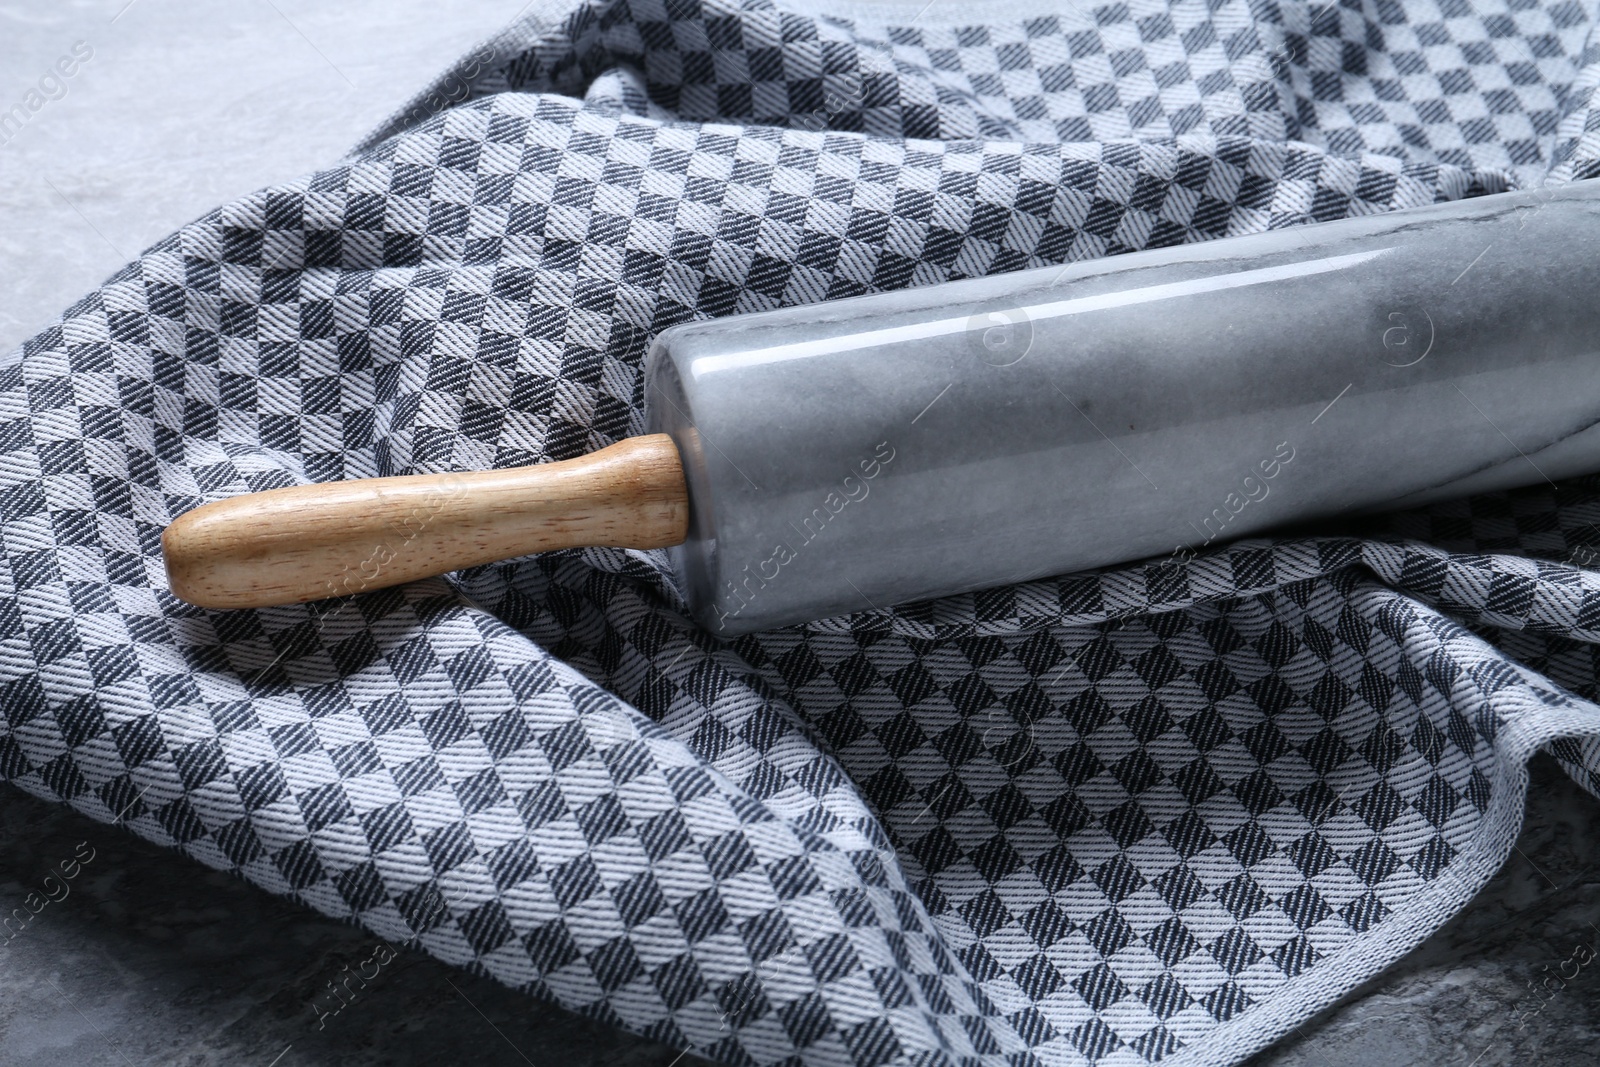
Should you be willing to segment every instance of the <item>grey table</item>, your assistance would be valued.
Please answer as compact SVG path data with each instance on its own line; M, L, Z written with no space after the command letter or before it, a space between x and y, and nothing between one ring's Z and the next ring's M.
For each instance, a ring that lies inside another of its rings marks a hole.
M350 0L330 5L301 0L12 0L0 5L0 113L22 99L78 41L92 53L20 129L0 133L0 350L10 350L142 248L222 201L331 162L472 43L518 14L523 0ZM62 861L94 852L66 898L49 905L0 950L0 1064L160 1064L307 1067L337 1064L529 1064L559 1067L691 1067L675 1051L631 1038L410 952L395 960L343 1011L320 1022L307 1001L372 954L375 939L112 829L8 789L0 790L0 913L20 905ZM1471 906L1417 951L1254 1060L1251 1067L1401 1067L1407 1065L1600 1064L1600 967L1586 966L1564 987L1536 997L1529 987L1567 970L1578 947L1600 943L1600 805L1540 757L1520 850ZM1520 1026L1513 1012L1544 1006Z

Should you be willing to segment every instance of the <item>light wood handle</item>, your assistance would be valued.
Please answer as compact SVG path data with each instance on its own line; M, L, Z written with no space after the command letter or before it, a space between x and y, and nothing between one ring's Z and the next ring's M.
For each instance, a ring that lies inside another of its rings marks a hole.
M677 448L669 436L660 434L629 439L579 459L501 470L358 480L275 489L207 504L183 514L163 532L162 547L171 591L186 602L209 608L246 608L298 603L387 587L471 566L561 548L593 546L652 548L678 544L687 537L688 495Z

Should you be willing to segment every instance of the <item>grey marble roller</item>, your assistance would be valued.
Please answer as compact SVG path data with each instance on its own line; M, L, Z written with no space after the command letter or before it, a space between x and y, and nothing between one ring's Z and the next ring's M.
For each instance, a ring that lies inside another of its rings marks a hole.
M660 334L646 364L648 434L576 460L504 470L298 486L213 502L180 516L162 535L170 589L206 607L252 607L345 595L535 551L584 545L669 546L680 587L701 625L725 636L1148 557L1183 558L1199 547L1346 510L1398 507L1600 470L1600 308L1591 283L1600 249L1600 183L1583 183L1042 269L678 326Z
M1592 285L1600 249L1600 188L1581 183L1087 262L686 325L661 333L651 354L646 392L650 426L678 443L692 502L689 540L671 551L683 591L705 628L729 635L1152 556L1182 555L1202 546L1349 509L1402 506L1600 470L1600 304Z

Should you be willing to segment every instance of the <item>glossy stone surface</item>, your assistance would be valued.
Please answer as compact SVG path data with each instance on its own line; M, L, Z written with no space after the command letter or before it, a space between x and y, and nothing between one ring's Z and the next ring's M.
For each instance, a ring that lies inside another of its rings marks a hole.
M653 427L675 434L684 455L695 513L692 539L675 557L702 624L729 635L1153 556L1363 507L1402 505L1600 469L1600 310L1590 286L1592 248L1600 247L1600 186L1583 183L1318 226L1310 234L1289 230L677 327L657 339L649 397Z

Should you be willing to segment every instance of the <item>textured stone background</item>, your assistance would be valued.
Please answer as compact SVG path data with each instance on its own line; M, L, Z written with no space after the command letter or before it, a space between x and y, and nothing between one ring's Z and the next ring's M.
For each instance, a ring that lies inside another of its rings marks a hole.
M88 42L95 54L0 152L0 351L9 351L142 248L218 203L331 162L474 42L518 14L523 0L229 0L0 0L0 110L19 100L75 41ZM629 1038L410 952L384 967L368 989L321 1029L307 1002L331 980L371 957L374 939L108 828L5 788L0 789L0 913L10 913L86 840L95 853L62 901L50 904L0 951L0 1065L256 1065L260 1067L461 1063L547 1067L670 1067L676 1052ZM1534 763L1527 827L1511 861L1469 908L1409 957L1250 1062L1252 1067L1405 1067L1416 1065L1600 1064L1600 958L1563 985L1556 976L1579 946L1600 946L1600 807L1542 757ZM1543 1006L1520 1027L1514 1013ZM1529 989L1550 978L1544 997Z

